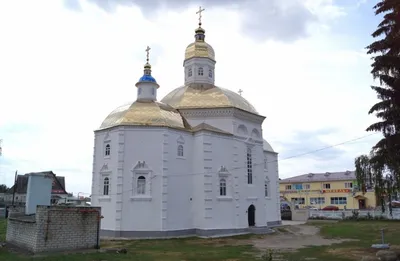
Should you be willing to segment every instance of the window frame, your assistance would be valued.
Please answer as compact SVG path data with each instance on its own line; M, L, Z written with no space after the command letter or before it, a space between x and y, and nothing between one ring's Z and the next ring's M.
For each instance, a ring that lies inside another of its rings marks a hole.
M199 67L198 70L198 76L203 76L204 75L204 71L203 67Z
M271 183L267 180L265 180L264 185L264 195L266 198L270 197L269 188L269 183Z
M220 193L219 191L219 196L223 197L227 196L227 182L225 178L220 178L219 181L219 187Z
M343 186L347 189L352 189L353 187L353 182L345 182L344 185L346 186Z
M106 143L105 146L104 157L110 157L111 155L111 147L110 143Z
M110 178L108 177L104 177L103 180L103 196L109 196L110 188Z
M329 183L323 183L323 189L331 189L331 184Z
M330 202L331 204L329 205L347 205L347 197L330 197Z
M249 185L253 184L253 170L252 157L252 153L251 148L248 147L246 152L246 156L247 162L246 160L247 168L247 184Z
M146 177L143 175L141 175L137 177L136 182L136 195L146 195ZM144 182L143 184L141 183Z
M184 157L184 148L183 144L178 144L177 149L177 156L180 157Z

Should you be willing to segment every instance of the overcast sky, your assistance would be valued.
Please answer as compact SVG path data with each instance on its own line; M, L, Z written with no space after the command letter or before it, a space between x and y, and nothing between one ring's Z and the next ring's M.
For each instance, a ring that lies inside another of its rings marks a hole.
M192 42L197 22L196 12L200 3L206 10L203 14L203 26L206 30L206 40L214 47L216 54L216 84L233 91L243 90L243 96L254 105L261 114L267 117L263 125L263 134L282 159L366 135L365 129L375 118L366 114L377 97L369 87L373 82L370 73L370 60L364 49L373 39L369 36L380 20L373 15L372 7L376 1L369 0L234 0L230 1L216 0L190 1L171 0L14 0L0 2L0 137L3 141L3 155L0 159L0 183L11 185L15 169L20 173L52 170L58 175L66 176L67 191L90 193L91 184L94 130L99 127L103 119L117 106L136 99L136 89L134 85L142 74L146 47L150 45L153 74L161 86L158 95L159 100L175 88L182 85L184 78L182 65L186 46ZM304 156L283 160L279 164L280 176L283 178L310 172L342 171L354 169L354 157L368 152L380 136L374 135L362 139Z

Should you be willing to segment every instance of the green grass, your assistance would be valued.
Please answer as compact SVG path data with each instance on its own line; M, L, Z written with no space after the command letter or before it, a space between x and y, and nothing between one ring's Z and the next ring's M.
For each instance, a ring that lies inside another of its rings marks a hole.
M394 221L343 221L335 223L310 223L321 228L320 233L324 238L348 239L352 239L355 241L348 241L341 243L328 246L317 246L301 249L295 253L288 254L284 255L291 260L305 260L305 258L317 258L314 260L335 261L343 261L360 260L362 255L374 255L377 250L371 249L370 245L377 243L381 243L381 229L384 229L385 238L385 242L393 246L400 246L400 222Z
M259 251L247 243L249 239L260 238L260 236L243 235L229 238L211 239L188 238L182 239L160 240L105 241L102 241L102 248L127 248L128 254L103 253L71 254L58 254L43 256L30 257L7 252L5 248L0 250L0 260L27 261L27 260L44 261L151 261L157 260L170 261L253 261L258 260L255 254L259 254ZM350 221L345 221L336 223L326 223L320 222L312 224L321 227L321 234L327 238L338 238L355 239L359 241L350 241L329 246L310 247L298 250L297 252L284 254L289 260L294 261L306 260L306 258L316 258L312 260L335 261L343 261L360 260L360 255L367 253L371 243L380 243L380 229L385 228L385 240L393 245L400 245L400 237L396 236L400 234L400 222L376 221L364 221L360 222ZM5 240L6 224L5 220L0 220L0 242ZM284 228L278 228L282 234L288 231Z

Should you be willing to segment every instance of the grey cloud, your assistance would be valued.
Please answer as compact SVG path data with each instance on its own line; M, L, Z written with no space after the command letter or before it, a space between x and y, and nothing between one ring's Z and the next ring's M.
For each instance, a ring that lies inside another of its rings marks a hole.
M328 147L333 144L328 144L322 141L319 137L323 135L327 135L336 134L336 129L324 129L313 131L301 131L297 132L294 138L294 142L280 142L280 146L284 148L280 154L280 158L285 159L283 158L291 157L297 155L301 155L311 151L318 150L323 148ZM307 154L300 157L305 157L321 161L328 161L332 160L337 159L343 155L346 152L338 147L332 147L313 153Z
M157 10L161 8L179 9L186 8L191 5L196 4L202 5L207 8L218 7L225 7L235 9L240 9L243 15L242 28L243 32L249 36L258 40L274 40L288 42L303 38L307 36L307 25L316 20L316 16L311 13L305 6L303 0L233 0L229 1L223 0L185 0L187 1L179 0L85 0L95 4L107 12L114 12L118 6L127 6L138 5L149 18ZM77 0L65 0L67 9L80 10L81 6L76 4Z

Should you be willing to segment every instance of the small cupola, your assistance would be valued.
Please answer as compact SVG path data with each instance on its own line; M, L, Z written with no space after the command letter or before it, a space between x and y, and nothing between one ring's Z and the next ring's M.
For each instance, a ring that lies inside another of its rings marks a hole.
M148 46L145 51L146 51L146 63L144 66L144 73L143 75L136 84L137 89L138 87L137 96L137 100L140 101L156 101L157 99L157 90L159 86L155 79L151 74L151 66L149 62L149 51L152 49Z

